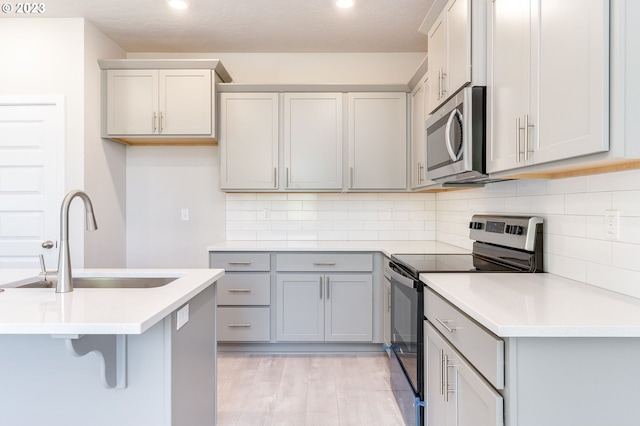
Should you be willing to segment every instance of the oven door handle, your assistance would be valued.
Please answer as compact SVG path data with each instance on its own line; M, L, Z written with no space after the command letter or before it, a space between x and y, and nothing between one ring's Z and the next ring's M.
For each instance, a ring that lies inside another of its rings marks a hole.
M451 139L451 128L454 118L457 119L462 127L463 119L462 113L456 107L450 114L446 124L445 139L446 139L445 144L449 155L452 161L459 161L463 153L463 145L461 144L459 149L457 153L454 152Z
M392 264L390 264L390 273L392 284L394 281L409 288L416 288L416 282L410 277L408 277L399 272L396 267Z

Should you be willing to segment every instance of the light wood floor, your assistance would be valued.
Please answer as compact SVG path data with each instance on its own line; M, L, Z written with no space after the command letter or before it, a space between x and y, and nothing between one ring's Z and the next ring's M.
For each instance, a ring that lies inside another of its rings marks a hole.
M387 355L252 355L218 354L218 426L257 426L262 425L285 426L319 425L326 426L363 425L404 426L403 421L389 384L389 361Z

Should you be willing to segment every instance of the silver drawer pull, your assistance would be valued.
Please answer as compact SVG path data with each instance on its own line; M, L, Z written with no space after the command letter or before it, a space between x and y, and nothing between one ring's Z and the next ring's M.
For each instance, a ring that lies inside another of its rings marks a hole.
M246 261L229 261L228 264L231 265L251 265L252 262Z
M435 317L436 321L442 325L448 332L452 333L456 330L455 326L454 328L452 328L448 326L449 320L440 320L442 319Z
M239 289L228 289L228 292L237 293L250 293L251 291L251 289L241 288L237 288Z
M250 328L251 326L251 324L245 323L240 323L236 324L228 324L228 327L237 328Z
M313 265L316 266L335 266L336 264L336 262L314 262Z

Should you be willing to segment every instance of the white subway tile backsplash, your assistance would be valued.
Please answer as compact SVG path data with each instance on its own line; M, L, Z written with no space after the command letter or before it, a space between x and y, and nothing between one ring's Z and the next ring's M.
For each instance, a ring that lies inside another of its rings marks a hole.
M611 208L614 209L619 210L621 216L634 217L640 217L640 190L634 190L632 191L616 191L612 192L612 201Z
M612 201L612 197L610 192L597 192L593 193L565 194L565 214L574 215L603 215L605 210L611 209Z
M436 240L472 250L472 243L468 237L468 223L473 213L536 214L544 217L544 241L545 271L569 278L640 297L640 170L549 180L518 180L489 184L485 187L436 193L226 193L226 231L228 240L283 241L312 246L319 241L354 241L358 240L385 241L427 241ZM604 210L620 210L619 239L609 240L605 233Z
M640 245L636 244L614 242L612 243L613 251L613 266L636 271L640 271Z
M307 221L316 220L317 220L318 216L317 211L288 211L287 214L287 220Z

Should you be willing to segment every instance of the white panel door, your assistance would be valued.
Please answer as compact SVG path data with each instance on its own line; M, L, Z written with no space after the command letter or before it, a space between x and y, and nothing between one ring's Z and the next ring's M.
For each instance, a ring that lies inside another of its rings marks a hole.
M54 269L57 262L57 249L45 250L41 244L48 239L56 244L59 237L59 203L63 196L64 114L64 98L41 98L25 97L23 98L0 98L0 268L39 268L38 255L43 253L48 268Z

